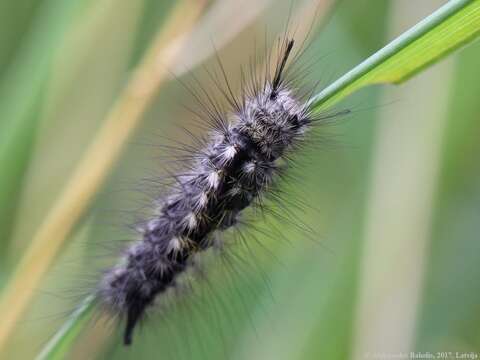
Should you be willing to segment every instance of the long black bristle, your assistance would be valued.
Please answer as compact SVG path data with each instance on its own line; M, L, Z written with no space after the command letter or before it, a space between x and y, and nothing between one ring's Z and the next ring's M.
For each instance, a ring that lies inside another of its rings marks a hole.
M290 39L287 43L284 54L283 55L281 59L280 65L276 71L274 79L272 82L272 99L275 97L282 78L284 69L286 65L287 61L289 57L294 44L294 40Z

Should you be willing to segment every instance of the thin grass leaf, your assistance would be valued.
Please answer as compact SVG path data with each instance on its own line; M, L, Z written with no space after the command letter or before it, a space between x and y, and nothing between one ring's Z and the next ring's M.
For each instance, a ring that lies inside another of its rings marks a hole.
M85 298L81 304L71 315L68 320L51 339L36 358L36 360L50 360L63 359L67 358L70 349L85 325L90 321L94 312L94 295Z
M313 98L310 103L312 109L317 110L324 108L344 98L353 92L365 86L374 84L389 83L399 84L458 48L472 41L480 35L480 0L452 0L401 35L330 85Z

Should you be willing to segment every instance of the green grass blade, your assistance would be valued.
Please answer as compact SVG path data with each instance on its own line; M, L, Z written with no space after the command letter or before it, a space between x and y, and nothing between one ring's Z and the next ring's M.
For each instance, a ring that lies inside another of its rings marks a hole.
M68 358L68 353L77 337L81 332L83 328L91 319L93 315L94 302L94 295L85 298L81 305L72 313L68 320L50 340L36 358L36 360L47 360L64 359Z
M30 158L36 130L40 115L47 81L51 70L51 62L56 50L72 20L77 14L81 1L68 1L50 0L43 3L31 26L31 30L25 37L14 60L0 80L0 155L0 206L0 258L6 253L7 243L11 231L19 195L21 191L23 177Z
M475 39L480 33L480 0L452 0L398 37L354 68L322 91L311 100L310 105L312 109L318 110L339 101L358 89L371 84L388 83L399 84L440 59L461 46Z

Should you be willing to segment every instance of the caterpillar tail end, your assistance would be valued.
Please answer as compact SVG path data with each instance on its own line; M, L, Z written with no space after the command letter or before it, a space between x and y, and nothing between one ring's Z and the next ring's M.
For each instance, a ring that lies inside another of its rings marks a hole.
M139 319L141 318L143 312L143 308L139 308L139 307L134 306L129 309L127 316L126 324L124 333L123 342L125 346L128 346L132 344L133 336L133 332Z

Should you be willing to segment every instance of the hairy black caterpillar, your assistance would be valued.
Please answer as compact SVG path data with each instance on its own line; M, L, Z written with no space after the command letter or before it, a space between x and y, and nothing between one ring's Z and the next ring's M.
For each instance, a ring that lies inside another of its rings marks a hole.
M130 246L119 264L107 272L98 288L99 296L107 306L127 318L123 341L127 345L131 343L133 330L147 308L153 304L155 299L169 288L176 285L177 277L187 269L194 255L215 245L214 233L223 231L237 224L242 210L256 204L261 204L264 196L281 176L291 153L304 141L306 133L314 122L323 120L332 116L320 116L312 113L305 98L289 79L289 65L293 57L299 56L301 51L293 56L294 40L286 38L279 45L279 55L271 75L268 70L264 77L251 76L251 82L246 82L240 99L236 97L228 85L223 93L232 107L228 113L221 112L212 101L208 110L209 122L214 125L209 137L199 151L192 153L189 167L183 172L174 176L175 183L156 210L156 214L141 227L141 238Z

